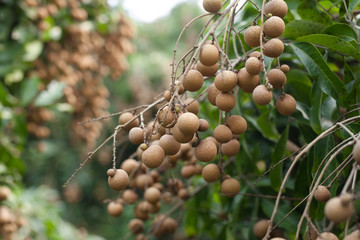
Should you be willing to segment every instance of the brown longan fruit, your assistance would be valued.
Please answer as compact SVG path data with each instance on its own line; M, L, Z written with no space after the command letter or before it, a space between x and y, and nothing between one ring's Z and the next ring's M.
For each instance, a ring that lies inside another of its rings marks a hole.
M114 217L118 217L121 216L121 215L123 211L123 206L122 204L118 202L113 201L109 203L107 207L107 211L109 214L110 215Z
M140 164L139 162L134 159L127 159L123 161L121 165L121 169L122 169L129 175L133 174L133 172L134 172L139 168Z
M285 116L289 116L296 111L296 102L294 98L290 95L289 94L285 94L278 97L276 104L276 108L279 113Z
M284 72L279 69L271 69L267 74L268 79L270 84L272 85L274 89L280 89L282 85L285 85L286 81L286 77L284 73Z
M182 83L184 87L187 91L193 92L198 91L202 87L204 80L203 76L199 71L195 70L189 70L189 71L184 78Z
M260 83L260 76L258 75L252 75L247 72L246 68L242 68L238 73L238 85L244 92L248 93L252 93L256 86L258 86Z
M209 126L209 124L207 120L203 119L199 119L199 126L198 131L200 132L204 132L208 130Z
M11 190L6 186L0 186L0 201L3 201L7 199L11 194Z
M247 124L246 120L242 117L238 115L231 115L226 121L227 126L231 129L232 133L236 135L239 135L245 132L247 128Z
M327 202L324 209L325 215L330 221L333 221L337 223L342 222L350 218L354 211L354 208L352 200L349 202L344 201L341 197L334 197L327 201Z
M167 180L167 187L170 192L175 194L177 191L183 188L184 188L184 184L183 183L180 179L174 178Z
M166 90L164 93L164 99L169 102L171 99L171 91L170 90Z
M160 166L163 162L165 157L165 153L163 149L163 148L158 145L152 145L144 151L142 155L142 161L144 165L150 168L155 168Z
M211 44L204 44L200 52L199 59L202 64L206 66L212 66L216 64L218 62L219 58L219 51L217 47Z
M144 222L142 220L138 219L134 218L136 219L133 219L129 222L128 227L131 233L132 232L134 234L138 234L142 232L144 228Z
M229 197L233 197L239 193L240 191L240 184L237 180L232 178L227 178L229 179L225 179L221 184L221 188L220 186L221 193L225 196Z
M220 10L222 6L222 0L203 0L203 7L207 12L214 13L218 12Z
M108 183L110 187L114 190L119 191L125 189L129 182L129 178L127 172L126 172L122 169L116 169L114 174L115 175L111 176L113 174L108 175Z
M225 111L229 111L233 109L235 107L236 103L236 99L234 95L230 92L220 92L216 97L216 105L220 110Z
M158 111L157 116L158 123L162 125L160 126L167 127L172 127L170 126L176 123L175 117L175 114L171 109L169 106L165 106L165 107Z
M321 202L325 202L329 200L331 196L330 192L325 186L321 185L319 186L318 186L314 193L314 197L317 201Z
M189 142L193 139L194 135L194 133L190 134L185 134L179 130L178 125L177 123L173 128L170 129L171 133L174 137L177 142L181 143L185 143Z
M216 98L217 96L220 92L216 87L214 83L213 82L210 86L209 84L208 91L208 96L207 94L209 102L213 105L216 106Z
M198 114L199 110L199 103L198 101L193 99L194 98L187 98L184 102L185 105L187 105L185 109L186 109L186 111L190 112L196 115Z
M260 39L261 27L259 26L250 26L244 33L244 39L246 44L251 47L256 47L260 46Z
M138 194L134 191L130 189L128 189L124 191L122 195L122 199L123 199L125 203L130 204L131 204L135 203L138 199Z
M221 151L224 155L229 156L235 156L240 150L240 144L238 140L234 139L233 139L228 142L221 145Z
M249 57L254 57L259 59L261 57L261 53L258 51L253 51L255 52L251 52L249 55Z
M285 24L281 17L275 16L273 16L266 20L263 27L264 31L265 34L270 37L273 38L279 37L283 33L285 29Z
M284 72L285 74L289 72L290 71L290 67L286 64L282 64L280 67L280 70Z
M132 113L126 112L119 116L119 120L118 121L119 125L123 125L128 124L122 128L125 129L123 130L129 131L131 128L139 126L139 119L137 118L132 121L133 122L127 123L135 116Z
M263 53L264 55L272 58L276 58L280 56L283 53L284 49L284 45L282 41L276 38L275 38L268 40L263 46Z
M285 1L281 0L272 0L267 3L266 3L264 8L265 14L266 15L270 14L269 13L273 16L277 16L281 18L282 18L287 14L288 8L288 7Z
M189 193L187 189L183 188L178 191L178 195L181 199L185 200L189 198Z
M317 237L316 240L339 240L337 236L334 234L330 232L324 232L320 234L321 235Z
M175 83L174 88L174 92L178 91L178 94L181 95L185 90L185 89L182 83L178 80L177 80L173 83ZM171 82L169 87L171 88L172 84Z
M353 148L352 155L355 161L359 163L360 163L360 141L356 141L356 143L355 143Z
M129 138L130 142L136 145L138 145L144 142L144 129L143 129L139 127L133 127L129 132Z
M175 140L174 136L168 134L164 134L160 139L159 143L160 147L162 147L166 155L173 155L177 153L180 150L181 144Z
M194 165L186 165L181 168L181 176L186 179L190 178L195 175L196 170Z
M249 57L251 58L248 58L245 64L246 71L250 74L253 75L259 75L262 70L262 64L260 60L258 58L254 57Z
M268 220L265 219L261 220L255 223L255 224L253 228L254 235L258 237L259 238L263 238L266 234L269 224L269 220Z
M256 103L260 105L265 105L269 104L272 99L273 95L271 90L267 90L269 89L264 85L260 85L256 87L253 92L253 98L255 102Z
M136 186L137 188L142 190L143 189L147 186L151 186L153 183L153 178L150 176L146 174L141 174L137 176L136 177Z
M215 78L214 83L216 87L219 91L230 91L235 88L236 84L237 86L237 80L238 82L237 76L234 72L226 70L223 71L218 73Z
M195 131L197 131L199 127L199 121L198 117L194 114L190 112L182 113L178 120L177 125L179 130L185 135L190 135L195 133Z
M196 70L198 70L202 75L207 77L211 77L215 75L219 68L219 64L217 63L211 66L207 66L203 65L199 60L196 65Z
M355 230L355 231L345 237L344 240L360 240L360 230Z
M163 222L163 226L165 230L168 234L174 234L176 232L178 224L177 223L174 219L170 217L166 217L164 221Z
M213 141L209 140L202 140L199 145L195 148L195 156L199 161L206 162L212 161L216 156L217 154L217 147L215 143Z
M220 143L226 143L230 141L233 137L233 135L231 129L225 125L222 124L218 126L214 129L214 131L213 135L217 142L218 141Z
M198 164L195 164L195 175L201 175L203 169L202 165Z
M317 232L313 229L311 228L306 232L305 237L306 235L306 240L316 240L316 239L318 236Z
M202 170L202 176L206 182L210 183L215 182L220 178L220 172L219 168L216 164L210 163L211 164L207 164Z
M146 189L144 195L144 199L150 203L154 204L158 202L160 200L161 196L161 192L157 188L153 187L150 187Z

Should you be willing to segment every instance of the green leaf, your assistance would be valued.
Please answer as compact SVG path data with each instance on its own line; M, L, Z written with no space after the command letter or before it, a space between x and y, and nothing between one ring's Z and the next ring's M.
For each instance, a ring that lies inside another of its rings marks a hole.
M22 105L25 106L27 105L33 100L36 95L38 91L38 87L40 83L40 79L36 77L32 77L32 78L25 79L22 83L20 91L20 97Z
M323 32L321 33L325 34L332 35L340 37L341 36L346 36L352 38L356 40L357 38L357 36L354 30L348 24L340 23L336 23L332 25L323 30Z
M282 160L285 153L287 140L288 140L289 126L288 124L286 128L287 129L285 129L276 145L273 153L271 157L272 161L272 166L276 164L281 160ZM269 174L273 189L277 192L280 188L282 180L282 164L279 164L279 165L272 169Z
M306 36L297 39L297 41L307 42L323 46L328 48L331 50L342 53L346 55L354 57L356 60L360 61L360 52L354 47L349 43L342 39L336 36L329 35L323 34L314 34Z
M356 7L360 2L360 0L350 0L349 3L348 9L351 14L355 9Z
M276 141L278 137L278 133L276 129L275 125L271 119L271 115L272 109L270 109L260 115L256 121L258 127L260 131L264 137L269 139L270 140Z
M308 71L310 75L314 80L319 81L320 87L323 92L331 96L336 100L344 101L347 94L346 88L344 84L335 73L331 71L329 67L322 57L318 49L313 45L309 43L305 42L296 42L291 45L292 48L301 61L304 65Z
M331 16L323 11L320 11L317 7L316 3L313 1L304 1L298 6L297 11L301 18L304 19L313 21L326 25L330 25L332 22Z
M48 106L52 104L63 96L63 88L64 90L66 84L62 82L52 81L47 87L47 89L41 92L39 96L35 99L35 103L34 101L35 106Z
M325 25L320 23L309 20L295 20L286 24L286 27L284 32L282 36L287 38L296 39L300 37L304 36L321 32L325 27Z
M299 101L308 105L310 104L310 95L312 84L311 80L309 78L306 74L306 72L301 70L295 69L296 70L292 70L286 74L287 80L287 84L286 82L287 87L290 87L292 91L292 95L296 100L298 103Z
M313 130L318 134L320 134L322 130L321 125L321 106L323 98L323 94L319 86L319 83L315 81L311 90L311 97L310 117L310 124Z

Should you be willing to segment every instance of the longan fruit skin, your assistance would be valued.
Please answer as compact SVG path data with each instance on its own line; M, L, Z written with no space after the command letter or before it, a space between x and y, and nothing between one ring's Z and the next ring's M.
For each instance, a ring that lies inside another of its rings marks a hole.
M219 58L219 51L216 46L215 46L211 44L204 44L200 52L199 59L202 64L206 66L212 66L216 64L218 62Z
M169 234L174 234L176 232L178 224L177 223L174 219L170 217L165 217L167 218L163 221L163 225L165 229L165 233L166 232Z
M158 118L158 123L162 125L161 126L165 127L169 127L174 124L176 123L174 119L175 119L175 113L168 107L170 106L165 106L165 107L159 110L157 114ZM151 130L150 128L149 132L150 134L150 130Z
M260 73L262 70L262 64L260 60L258 58L254 57L249 57L251 58L248 58L245 64L246 71L250 74L253 75L261 74Z
M185 107L186 111L190 112L196 115L198 114L200 106L199 107L199 103L196 99L195 102L193 98L187 98L184 102L184 104L189 105Z
M278 112L282 115L286 116L290 116L291 114L295 112L296 108L296 102L294 98L290 95L288 94L284 94L279 97L276 102L276 108Z
M0 202L6 200L11 194L11 190L6 186L0 186Z
M274 89L280 89L282 85L285 85L286 81L286 77L284 72L279 69L271 69L267 74L268 79L270 84L272 85Z
M131 204L135 203L138 199L138 194L134 191L130 189L128 189L123 192L122 197L125 203L130 204Z
M144 199L150 203L154 204L158 202L160 200L161 196L161 192L155 187L150 187L146 189L144 195Z
M219 93L216 97L216 105L220 110L225 111L229 111L233 109L235 107L236 103L236 99L234 95L230 92L219 92Z
M203 65L199 60L196 66L196 70L198 70L203 76L210 77L214 76L217 72L219 68L219 64L217 63L211 66L207 66Z
M177 124L172 128L170 129L171 133L174 137L177 142L181 143L185 143L190 142L193 138L194 134L191 134L187 135L183 133L178 129L178 125Z
M195 175L195 172L196 170L194 165L186 165L181 168L181 176L186 179L190 178Z
M181 199L185 200L189 198L189 194L188 190L183 188L184 189L180 189L178 192L178 195Z
M115 175L111 177L112 176L108 176L108 183L110 187L114 190L119 191L125 189L129 182L129 178L127 172L126 172L122 169L116 169L115 171Z
M352 215L354 211L354 207L352 202L348 203L345 207L340 197L334 197L327 201L327 202L324 209L325 215L328 219L337 223L342 222L346 220Z
M203 7L207 12L214 13L218 12L221 9L222 5L222 1L220 0L203 0Z
M184 78L182 83L184 87L187 91L193 92L198 91L202 87L204 80L203 76L199 71L195 70L189 70L189 71Z
M225 179L221 184L220 190L223 195L229 197L233 197L239 193L240 191L240 183L236 180L232 178L228 178L230 179Z
M259 238L263 238L266 234L269 224L269 220L264 219L262 220L261 220L255 223L253 229L254 235L258 237Z
M194 132L198 130L199 126L199 121L198 117L194 114L189 112L185 113L184 113L179 117L177 125L178 125L178 129L185 135L194 134Z
M289 72L290 71L290 67L286 64L282 64L280 67L280 70L284 72L285 74Z
M337 236L334 234L330 232L324 232L320 234L321 235L317 237L316 240L325 240L323 239L330 240L339 240Z
M233 137L233 134L230 128L223 124L218 126L214 129L214 133L213 135L217 142L218 141L220 143L226 143L230 141Z
M260 37L261 27L259 26L250 26L244 33L244 39L246 44L251 47L256 47L260 46Z
M123 209L123 207L121 203L118 203L113 201L109 203L107 207L107 210L109 214L110 215L114 217L118 217L122 215Z
M228 126L233 133L233 134L238 135L239 135L245 132L247 128L247 124L246 120L242 117L238 115L231 115L226 121L227 126Z
M260 83L260 76L258 75L253 75L249 74L245 68L242 68L238 73L238 85L244 92L248 93L252 93L256 86L258 86Z
M199 145L195 148L195 156L199 161L203 162L207 162L211 161L216 157L217 153L217 147L215 143L210 140L202 140Z
M208 164L202 169L202 173L201 173L203 178L206 182L211 183L216 182L220 177L220 172L219 168L216 164L212 163L209 164Z
M199 119L199 126L198 131L200 132L204 132L208 130L209 126L209 124L207 120L205 119Z
M267 15L271 12L272 16L277 16L281 18L282 18L287 14L288 8L288 7L285 1L281 0L272 0L265 4L264 11L266 16Z
M144 130L142 128L138 127L133 127L129 132L129 138L130 142L136 145L138 145L144 142Z
M255 52L251 52L249 55L249 57L254 57L259 59L261 56L261 52L257 51L253 51Z
M273 95L271 90L268 90L266 86L264 85L260 85L256 87L253 92L253 96L255 103L256 103L260 105L266 105L270 103L272 99Z
M123 161L121 165L121 169L123 169L128 175L132 174L135 170L136 171L140 164L139 162L134 159L127 159Z
M135 116L131 113L128 112L121 114L118 121L119 125L123 125L130 121ZM131 122L126 126L123 127L124 130L129 131L131 128L139 126L139 119L137 118Z
M166 155L173 155L180 151L181 145L179 142L177 142L173 135L165 134L160 138L159 143L160 147L162 147Z
M133 219L129 222L128 227L130 231L134 234L138 234L142 232L144 228L144 224L142 220L138 219L134 218L136 219Z
M171 99L171 91L170 90L166 90L164 93L164 98L168 103Z
M360 240L359 233L360 235L360 230L355 230L355 231L345 237L344 240Z
M161 147L157 145L152 145L144 151L142 155L142 160L145 165L146 166L150 168L155 168L160 166L163 162L165 157L165 153L162 147Z
M263 53L264 55L272 58L276 58L280 56L283 53L284 49L284 45L282 41L276 38L275 38L268 40L263 46Z
M359 163L360 163L360 141L356 141L356 143L355 143L353 148L352 155L355 161Z
M237 76L234 72L226 70L223 71L218 73L215 78L214 83L216 88L220 91L227 92L225 91L230 91L235 88L236 84L237 86L237 80L238 82Z
M321 186L318 186L314 193L314 197L317 201L321 202L325 202L329 200L331 197L330 191L324 186L320 185Z
M209 101L212 105L216 106L216 98L217 96L220 92L216 87L214 83L212 83L208 88L208 94L207 96Z
M275 38L281 36L285 29L285 24L281 17L275 16L273 16L271 17L265 21L263 28L266 35L272 38Z
M221 145L221 151L224 155L229 156L235 156L240 150L240 144L238 140L234 139L233 139L228 142Z

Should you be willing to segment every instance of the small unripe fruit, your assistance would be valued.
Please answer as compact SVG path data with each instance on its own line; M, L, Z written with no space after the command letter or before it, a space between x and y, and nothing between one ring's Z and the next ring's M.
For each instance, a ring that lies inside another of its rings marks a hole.
M165 156L165 154L163 148L157 145L153 145L151 146L143 152L142 156L142 160L145 165L146 166L150 168L155 168L159 166L163 163Z
M123 207L121 203L115 202L113 201L109 203L107 207L107 210L109 214L110 215L114 217L118 217L121 216L121 215L123 211Z
M268 90L266 86L264 85L260 85L256 87L253 92L253 96L255 103L259 104L260 105L265 105L269 104L272 99L273 95L271 90Z
M206 66L204 65L199 61L196 66L196 70L198 70L203 76L210 77L214 76L219 68L219 64L217 63L213 64L215 65L210 66Z
M161 197L161 193L157 188L153 187L149 187L148 190L147 188L144 194L144 199L149 202L153 204L157 203L160 199Z
M282 64L280 67L280 70L284 72L285 74L289 72L290 71L290 67L286 64Z
M232 130L231 132L230 128L225 125L219 125L214 129L214 133L213 135L216 140L220 143L226 143L230 141L233 137Z
M235 88L236 84L237 86L237 80L238 82L237 76L234 72L226 70L223 71L218 73L215 78L214 83L217 89L221 91L230 91Z
M229 111L233 109L235 107L236 103L236 99L234 95L230 92L220 92L216 97L216 105L220 110L225 111Z
M138 199L138 195L135 191L128 189L123 192L122 197L125 203L130 204L131 204L135 203Z
M231 129L232 133L236 135L239 135L245 132L247 128L247 124L246 120L242 117L238 115L231 115L226 121L227 126Z
M276 104L276 108L279 113L285 116L288 116L295 112L296 108L296 102L294 98L290 95L288 94L284 94L286 95L281 95L277 100Z
M259 75L253 75L249 74L245 68L242 68L238 73L238 85L244 92L248 93L252 93L256 86L258 86L260 83L260 79Z
M216 98L217 96L220 92L216 87L214 83L212 83L208 88L208 96L207 94L209 102L213 105L216 106Z
M334 234L330 232L324 232L320 234L321 235L317 237L316 240L339 240L337 236Z
M199 119L199 126L198 131L200 132L204 132L208 130L209 126L209 124L207 120L203 119Z
M325 215L330 221L333 221L337 223L342 222L350 218L354 211L354 207L352 201L345 204L343 202L340 197L334 197L327 201L327 202L324 209Z
M261 220L257 222L256 222L253 228L254 235L258 237L259 238L263 238L266 234L269 224L269 220L267 220L263 219L265 220Z
M325 202L329 200L331 196L331 195L328 189L324 186L320 185L321 186L318 186L314 193L314 197L317 201L321 202Z
M240 150L240 144L238 140L234 139L233 139L228 142L221 145L221 151L224 155L229 156L235 156Z
M345 237L344 240L360 240L360 230L355 230L355 231Z
M168 127L172 127L170 126L176 123L175 117L175 113L173 112L172 112L171 108L168 107L170 106L165 106L165 107L158 111L157 116L158 117L157 119L161 126Z
M217 147L213 141L208 140L204 140L200 142L200 143L195 149L195 155L198 160L203 162L207 162L211 161L216 157L217 153Z
M251 58L248 58L245 64L246 71L250 74L252 75L256 75L260 73L262 70L262 64L260 60L258 58L254 57L249 57Z
M206 182L210 183L215 182L219 179L220 175L220 172L219 168L216 164L210 163L205 166L202 171L202 176Z
M264 55L272 58L276 58L280 56L283 53L284 49L284 45L282 41L276 38L273 38L266 42L263 46L263 53Z
M360 141L356 141L356 143L355 143L353 148L352 155L355 161L359 163L360 163Z
M203 7L207 12L214 13L218 12L221 9L222 5L222 1L220 0L203 0Z
M173 155L177 153L180 150L181 144L178 142L176 140L172 135L166 134L160 138L159 143L160 147L162 147L166 155Z
M224 180L221 184L221 193L225 196L229 197L233 197L239 193L240 191L240 184L236 179L231 178Z
M121 166L121 170L122 169L129 175L133 174L133 172L135 172L138 168L140 165L140 163L134 159L126 159L126 160L122 162Z
M251 47L256 47L260 46L260 39L261 27L259 26L250 26L244 33L244 39L246 44Z
M199 102L195 100L192 98L188 98L184 101L185 102L183 103L187 105L185 109L189 112L193 113L193 114L197 115L199 111Z
M131 143L138 145L144 142L144 130L141 128L139 127L136 127L132 128L129 132L129 139Z
M184 134L187 135L194 134L194 132L198 130L199 126L199 121L198 117L195 114L188 112L186 113L184 113L179 117L177 125L178 125L178 129Z
M195 172L196 170L194 165L186 165L181 168L181 173L182 177L186 179L190 178L195 175Z
M283 71L282 71L278 69L271 69L268 73L267 75L269 82L273 87L275 89L280 89L282 85L285 85L286 81L286 77Z
M272 0L265 4L264 11L266 16L267 15L270 13L273 16L277 16L281 18L282 18L287 14L288 8L288 7L285 1L281 0Z
M202 87L204 80L203 76L199 71L195 70L189 70L189 71L186 75L183 80L183 85L185 89L191 92L199 91L198 90Z
M273 16L271 17L265 21L263 28L264 28L264 33L268 36L272 38L275 38L281 36L285 29L285 24L283 20L279 17L277 16Z
M108 176L108 183L110 187L114 190L119 191L125 189L129 182L128 174L123 170L121 169L116 169L115 172L116 173L112 176Z
M128 123L134 116L132 113L127 112L122 114L121 114L118 121L119 125L124 125ZM131 128L139 126L139 119L137 118L130 123L126 126L122 128L126 130L127 131L129 131Z
M206 66L212 66L216 64L218 62L219 58L219 51L216 46L215 46L211 44L204 44L200 52L200 54L199 59L202 64Z
M144 228L144 224L142 220L138 219L133 219L129 222L128 226L129 230L134 234L138 234L142 232Z

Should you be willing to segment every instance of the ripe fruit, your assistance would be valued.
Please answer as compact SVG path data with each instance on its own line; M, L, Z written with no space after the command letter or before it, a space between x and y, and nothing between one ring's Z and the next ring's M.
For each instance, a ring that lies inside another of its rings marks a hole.
M230 92L220 92L216 97L216 105L220 110L225 111L229 111L233 109L235 107L236 103L236 99L234 95Z
M244 92L248 93L252 93L256 86L258 86L260 83L260 79L259 75L252 75L247 72L246 68L242 68L238 73L238 85Z
M219 179L220 175L220 171L217 165L212 163L210 163L205 166L202 171L202 176L206 182L210 183L215 182Z
M260 85L256 87L253 92L253 96L255 103L259 104L260 105L267 105L272 99L273 95L271 90L267 90L269 89L264 85Z
M282 71L278 69L271 69L268 73L267 75L269 82L273 87L275 89L280 89L282 85L285 85L286 81L286 77L283 71Z
M360 163L360 141L356 141L356 143L355 143L353 148L352 155L355 161L358 161L356 162Z
M203 65L199 60L196 65L196 70L197 70L204 76L211 77L215 75L219 67L219 66L218 62L211 66L207 66Z
M229 156L234 156L239 152L240 148L240 144L238 140L234 139L233 139L228 142L221 145L221 151L224 155Z
M171 97L171 91L170 90L166 90L164 93L164 98L166 101L170 101Z
M178 191L178 195L181 199L185 200L189 198L189 193L187 189L183 188Z
M334 234L330 232L324 232L320 234L321 235L317 237L316 240L339 240L337 236Z
M177 228L177 223L174 219L170 217L166 217L164 221L163 222L163 226L165 230L168 234L174 234L176 232Z
M348 199L343 199L347 197L348 196L334 197L327 201L327 202L324 209L325 215L328 219L337 223L342 222L346 220L353 214L354 210L352 199L351 198L348 202Z
M222 1L220 0L203 0L203 7L207 12L214 13L218 12L221 9L222 5Z
M189 142L193 139L194 133L190 134L187 135L181 132L178 128L178 124L177 124L172 128L170 129L171 133L174 137L177 142L181 143L185 143Z
M136 177L136 187L139 189L143 189L147 186L151 186L153 183L153 178L150 176L146 174L141 174Z
M198 91L202 87L204 80L203 76L199 71L195 70L189 70L189 71L186 75L183 80L183 85L186 90L192 92Z
M195 114L188 112L187 113L183 113L179 118L177 124L179 130L185 135L195 134L193 133L198 130L199 126L199 121L198 117Z
M154 204L158 202L159 201L161 197L161 193L157 188L153 187L148 187L150 188L147 188L144 194L144 199L150 203Z
M273 38L279 37L283 33L285 29L285 24L281 17L275 16L273 16L266 20L263 27L264 31L265 34L270 37Z
M144 151L142 155L142 160L144 164L144 165L150 168L155 168L159 166L163 163L165 157L165 153L163 149L163 148L158 145L152 145Z
M131 113L128 112L121 114L118 121L119 125L123 125L129 122L135 116ZM131 128L139 126L139 119L137 118L134 120L126 126L122 128L125 129L127 131L129 131Z
M0 201L3 201L7 199L11 194L11 190L6 186L0 186Z
M234 72L226 70L223 71L218 73L215 78L214 83L217 89L224 92L227 91L231 91L237 84L237 80L238 82L237 76Z
M161 126L166 127L172 127L170 126L176 123L175 117L175 113L168 107L170 106L165 106L165 107L158 111L157 116L158 117L157 119Z
M195 148L195 156L199 161L206 162L212 161L216 156L217 154L217 147L213 141L209 140L202 140L199 145Z
M260 60L258 58L254 57L249 57L251 58L248 58L245 64L246 71L250 74L252 75L256 75L260 73L262 69L262 64Z
M108 171L108 183L111 188L118 191L125 189L129 182L129 178L127 173L124 170L120 169L112 169L116 172L112 171L109 171L110 169Z
M325 202L329 200L331 196L329 191L325 186L319 185L321 186L318 186L314 193L314 197L317 201L321 202Z
M199 111L199 102L195 100L195 102L193 98L188 98L184 101L184 105L185 104L187 105L185 109L189 112L193 113L193 114L197 115L197 114Z
M265 14L266 15L268 15L270 12L272 16L277 16L281 18L282 18L287 14L288 8L288 7L285 1L281 0L272 0L267 3L266 3L264 8Z
M261 53L258 51L253 51L255 52L251 52L249 55L249 57L254 57L259 59L260 56L261 58Z
M244 39L246 44L251 47L256 47L260 46L260 37L261 27L259 26L250 26L244 33Z
M216 46L215 46L211 44L204 44L200 52L199 59L202 64L206 66L212 66L216 64L218 62L219 58L219 51Z
M345 237L344 240L360 240L360 232L359 230L355 230L355 231Z
M232 130L231 132L230 128L225 125L219 125L214 129L214 133L213 135L216 140L220 143L226 143L230 141L233 137Z
M186 165L181 168L181 173L182 177L186 179L190 178L195 175L195 172L196 170L194 165Z
M142 232L144 228L144 224L142 220L138 219L133 219L129 222L128 226L129 230L134 234L138 234Z
M296 108L296 102L294 98L291 95L287 94L283 94L285 95L281 95L277 100L276 104L276 108L280 114L285 115L283 116L288 116L295 112Z
M129 139L131 143L138 145L144 142L144 130L141 128L139 127L136 127L132 128L129 132Z
M199 126L198 130L199 132L203 132L207 131L209 127L209 122L208 124L207 120L203 119L199 119Z
M177 153L180 150L181 144L178 142L176 140L172 135L166 134L160 138L159 143L160 147L162 147L166 155L173 155Z
M208 88L208 96L207 94L209 102L213 105L216 106L216 98L217 96L220 92L216 87L214 83L212 83Z
M140 163L134 159L127 159L123 161L121 165L121 169L122 169L129 175L130 175L135 171L137 170L140 165Z
M290 71L290 67L286 64L282 64L280 67L280 70L284 72L285 74L289 72Z
M276 58L280 56L283 53L284 49L284 45L282 41L276 38L275 38L268 40L263 46L263 54L267 56L272 58Z
M238 115L231 115L226 121L227 126L231 129L232 133L236 135L239 135L245 132L247 128L247 124L246 120L242 117Z
M263 219L265 220L261 220L257 222L256 222L253 228L253 231L256 237L257 236L259 238L263 238L266 234L269 224L269 220L267 220Z
M130 204L131 204L135 203L138 199L138 195L135 191L128 189L123 192L122 197L125 203Z
M240 184L237 180L232 178L227 178L229 179L225 179L221 184L221 188L220 186L221 192L224 196L233 197L239 193L240 191Z
M306 232L305 237L306 235L306 240L317 240L315 239L319 236L318 235L314 229L311 228Z
M107 207L107 210L109 214L110 215L114 217L118 217L122 214L123 210L123 207L121 203L112 201L112 202L109 203Z

